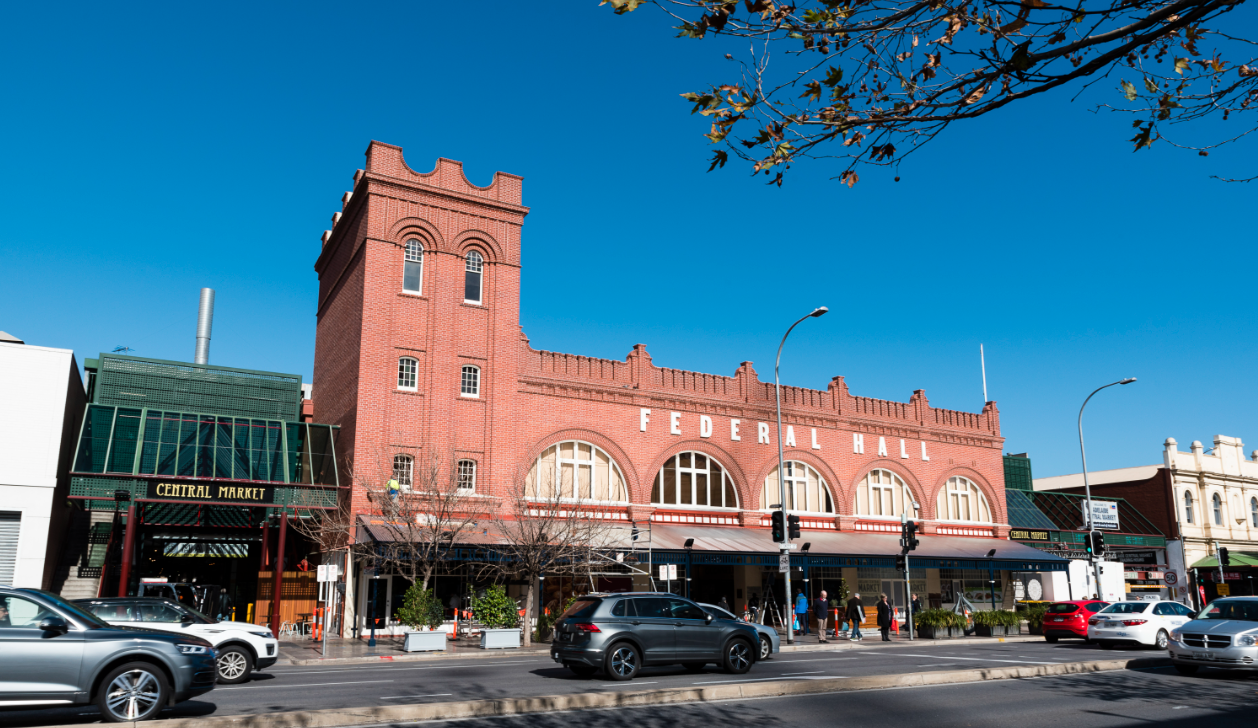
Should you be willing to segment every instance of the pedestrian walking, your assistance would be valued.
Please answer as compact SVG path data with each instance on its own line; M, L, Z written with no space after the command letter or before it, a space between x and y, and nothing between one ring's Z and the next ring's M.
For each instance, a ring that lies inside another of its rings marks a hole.
M912 615L916 616L921 610L921 604L919 595L913 594L912 599L910 607Z
M884 593L880 595L880 600L877 605L877 622L881 633L882 641L891 641L889 633L893 617L893 613L892 608L888 601L887 595Z
M797 593L794 612L799 623L799 631L801 635L806 635L810 634L808 616L809 606L807 597L803 593L801 589Z
M847 602L847 608L845 614L845 618L851 622L851 641L859 641L864 638L861 633L860 627L863 622L865 617L862 603L859 593L855 593Z
M819 597L814 604L814 611L817 622L819 642L823 643L827 642L826 636L826 625L829 607L827 597L827 592L822 590Z
M725 596L723 595L720 599L716 606L728 612L732 611L730 608Z

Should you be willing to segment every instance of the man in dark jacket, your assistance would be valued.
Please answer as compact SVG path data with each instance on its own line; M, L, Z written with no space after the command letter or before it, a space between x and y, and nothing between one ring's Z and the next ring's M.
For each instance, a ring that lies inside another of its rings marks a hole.
M850 641L859 641L863 638L859 627L865 618L862 604L859 593L855 593L847 602L847 608L844 617L852 623L852 627Z
M880 600L877 605L877 622L881 632L882 641L890 641L889 633L893 616L892 606L887 602L887 596L885 593L880 595Z
M814 603L814 614L817 621L818 634L820 643L827 643L826 634L826 627L827 619L830 610L827 597L827 592L822 590L819 597Z

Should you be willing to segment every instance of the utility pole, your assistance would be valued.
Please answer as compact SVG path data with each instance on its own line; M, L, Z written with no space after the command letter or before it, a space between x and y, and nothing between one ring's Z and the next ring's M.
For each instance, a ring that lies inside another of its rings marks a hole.
M1078 420L1078 429L1084 478L1086 507L1086 525L1091 542L1092 533L1096 530L1093 517L1093 502L1091 496L1087 468L1082 425L1082 417L1087 404L1094 395L1103 389L1117 385L1124 385L1135 382L1137 378L1129 377L1100 387L1093 391L1085 400L1079 411ZM1100 574L1100 555L1094 552L1091 556L1097 599L1103 598Z

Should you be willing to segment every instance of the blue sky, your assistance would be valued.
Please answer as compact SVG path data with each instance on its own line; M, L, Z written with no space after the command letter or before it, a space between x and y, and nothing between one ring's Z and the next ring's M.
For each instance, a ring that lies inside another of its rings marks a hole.
M820 163L795 167L783 189L767 186L735 166L708 175L705 125L677 95L726 78L721 44L675 39L660 15L644 11L618 18L589 0L546 12L528 4L357 4L171 6L23 5L7 9L10 31L1 49L7 110L0 118L0 188L8 218L0 234L0 327L34 344L70 348L82 359L124 344L147 356L191 360L199 287L218 290L212 363L312 375L319 239L372 138L400 145L414 169L429 170L438 156L461 160L472 182L487 185L496 169L523 175L525 205L522 326L537 348L619 359L644 342L658 365L729 375L745 359L770 381L776 344L788 323L820 304L832 312L795 330L784 357L783 382L820 389L841 373L855 394L904 401L919 387L937 407L976 411L982 407L978 344L986 345L989 396L1000 406L1007 452L1030 452L1037 476L1077 472L1076 408L1092 388L1128 375L1141 381L1094 398L1085 422L1093 470L1158 462L1162 441L1237 435L1257 447L1251 281L1256 268L1251 186L1222 184L1209 175L1251 176L1258 160L1253 141L1202 158L1161 145L1132 154L1128 117L1092 112L1089 102L1118 98L1103 82L1074 104L1061 92L956 128L901 169L901 183L870 171L853 190L828 179L839 171Z

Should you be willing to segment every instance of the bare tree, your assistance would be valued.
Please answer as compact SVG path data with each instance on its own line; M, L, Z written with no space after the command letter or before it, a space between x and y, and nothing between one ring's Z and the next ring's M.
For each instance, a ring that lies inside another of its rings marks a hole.
M826 157L844 163L839 179L850 187L857 182L859 165L899 167L904 158L954 123L976 118L1059 87L1079 93L1107 78L1114 105L1102 101L1096 106L1130 114L1135 152L1161 140L1206 156L1210 149L1241 139L1258 128L1258 74L1253 41L1239 36L1243 14L1232 14L1245 0L1081 0L1067 5L1044 0L650 0L675 24L681 38L701 39L718 35L732 40L719 48L737 69L705 91L682 94L696 112L711 119L710 142L726 147L715 152L709 170L725 166L731 152L780 186L790 163ZM1222 132L1212 141L1185 140L1191 126L1169 139L1175 126L1213 116L1222 121L1244 114L1241 127ZM601 0L620 14L635 10L648 0Z

